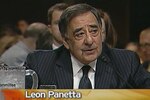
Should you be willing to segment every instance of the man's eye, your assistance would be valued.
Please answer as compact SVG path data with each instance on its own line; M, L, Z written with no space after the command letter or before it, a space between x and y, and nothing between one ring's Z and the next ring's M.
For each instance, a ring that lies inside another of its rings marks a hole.
M93 33L96 33L97 31L97 29L95 29L90 31Z
M96 36L98 34L98 30L96 29L94 29L90 31L91 35Z
M75 34L75 38L77 39L81 39L83 37L84 33L83 32L79 32Z
M140 44L140 47L144 47L142 48L146 47L150 47L150 43L146 43L144 44Z

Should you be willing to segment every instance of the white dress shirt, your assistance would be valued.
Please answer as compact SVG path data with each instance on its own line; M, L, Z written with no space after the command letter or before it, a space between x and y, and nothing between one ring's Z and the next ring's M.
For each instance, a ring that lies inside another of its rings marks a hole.
M58 46L53 43L52 46L53 51L54 50L59 48L59 47L62 45Z
M78 89L80 81L83 75L82 69L81 68L85 65L81 63L72 55L71 54L71 58L73 70L73 87L74 89ZM92 85L92 89L94 89L94 81L96 68L96 64L97 60L94 61L89 64L88 64L91 68L89 71L88 76L90 80Z

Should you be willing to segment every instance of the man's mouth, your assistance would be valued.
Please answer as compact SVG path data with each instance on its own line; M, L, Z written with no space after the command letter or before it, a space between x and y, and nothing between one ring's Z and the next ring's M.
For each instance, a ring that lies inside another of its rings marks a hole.
M84 53L89 55L94 53L95 51L95 49L86 49L82 51L84 52Z

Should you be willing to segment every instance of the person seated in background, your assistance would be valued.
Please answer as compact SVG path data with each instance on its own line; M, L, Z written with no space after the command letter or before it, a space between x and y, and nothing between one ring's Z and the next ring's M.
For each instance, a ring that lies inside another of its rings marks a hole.
M103 43L105 41L106 44L110 47L115 47L117 43L117 33L112 22L110 17L107 12L103 11L100 9L98 9L100 13L102 22L102 34L104 41L103 39Z
M38 47L38 49L42 49L43 45L45 45L44 41L41 41L44 43L39 45L39 42L37 42L42 40L38 40L46 36L49 40L48 35L50 35L48 28L45 24L41 23L34 23L30 25L29 26L25 32L24 34L24 38L23 39L19 41L3 53L0 58L0 61L4 62L6 65L11 66L21 66L23 65L28 54L35 50L36 48L36 43L38 43L37 49ZM50 43L47 45L51 45ZM46 39L45 41L47 41Z
M128 45L125 46L125 49L136 52L138 52L139 46L138 48L138 43L134 42L130 42L126 44Z
M142 63L141 54L139 48L139 44L135 42L131 42L127 43L124 49L132 51L137 53L140 58L140 62Z
M146 68L150 73L150 27L149 27L145 29L140 33L139 40L140 47L141 59L142 59L144 68Z
M5 35L7 36L2 36L4 37L0 38L0 56L13 45L19 41L21 38L22 40L22 37L18 35L13 36Z
M63 41L63 45L59 48L55 50L43 51L36 51L29 54L26 60L25 66L29 69L33 70L37 73L39 80L39 89L43 85L55 85L59 89L99 89L104 88L102 89L131 88L150 88L150 73L144 70L139 61L138 57L135 53L131 51L112 48L110 48L104 43L102 43L103 38L102 35L102 28L101 15L97 9L87 4L77 4L67 8L62 14L60 18L59 25L60 32L62 36ZM26 81L26 86L30 83L27 79Z
M23 38L21 37L23 36L19 35L19 32L18 34L14 27L8 24L9 25L5 24L7 25L2 25L0 28L0 57L2 54L3 53L9 48L16 43L21 39Z
M21 34L22 35L23 35L29 25L27 21L23 19L21 19L17 21L17 25L16 25Z
M52 43L52 36L49 31L49 30L46 29L43 33L44 34L40 34L36 42L36 50L50 50Z
M51 35L52 33L53 38L51 39L53 39L52 43L53 41L51 48L49 49L56 49L62 45L62 40L61 33L60 33L58 25L60 17L62 13L68 6L67 4L63 3L58 3L49 8L48 13L48 25Z

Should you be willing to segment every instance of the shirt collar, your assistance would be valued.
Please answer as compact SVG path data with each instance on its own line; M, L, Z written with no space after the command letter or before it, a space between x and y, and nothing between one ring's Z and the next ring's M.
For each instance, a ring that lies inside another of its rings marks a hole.
M83 64L78 60L71 54L71 58L73 70L73 75L75 76L81 69L84 65L85 64ZM93 70L94 71L96 71L96 65L97 59L88 64Z
M59 48L61 46L58 46L53 43L52 46L53 50Z

